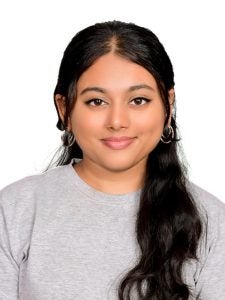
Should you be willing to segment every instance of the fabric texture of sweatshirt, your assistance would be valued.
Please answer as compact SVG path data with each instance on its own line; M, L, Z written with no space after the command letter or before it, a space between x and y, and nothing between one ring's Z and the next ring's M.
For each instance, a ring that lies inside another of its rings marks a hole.
M7 186L0 191L0 300L118 300L117 292L118 286L123 277L136 263L140 254L135 233L135 221L141 191L120 195L114 195L103 193L92 188L79 177L71 163L65 166L56 167L42 174L30 176L22 179ZM192 260L186 263L183 269L183 275L186 283L190 285L195 299L208 300L220 300L225 299L225 205L212 195L191 183L189 187L197 204L201 208L207 227L199 245L198 253L199 261Z

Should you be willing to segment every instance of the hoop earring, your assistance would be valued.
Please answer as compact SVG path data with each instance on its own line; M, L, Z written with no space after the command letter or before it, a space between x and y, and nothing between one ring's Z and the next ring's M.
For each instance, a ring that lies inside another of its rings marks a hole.
M174 137L174 130L172 126L170 125L166 127L165 127L163 131L163 133L160 140L161 140L162 143L167 144L171 143Z
M65 131L61 138L62 141L64 146L68 148L69 148L73 145L75 141L75 137L71 131Z

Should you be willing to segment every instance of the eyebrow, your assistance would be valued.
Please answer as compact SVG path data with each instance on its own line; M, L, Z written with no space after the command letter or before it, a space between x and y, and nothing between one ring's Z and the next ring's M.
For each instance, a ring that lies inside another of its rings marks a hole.
M106 94L107 92L107 90L106 89L95 86L91 87L88 87L82 90L80 94L80 96L87 92L92 91L100 92L101 93ZM146 84L137 84L139 85L135 85L128 88L128 91L133 91L141 89L147 89L153 91L155 91L155 89L150 86Z

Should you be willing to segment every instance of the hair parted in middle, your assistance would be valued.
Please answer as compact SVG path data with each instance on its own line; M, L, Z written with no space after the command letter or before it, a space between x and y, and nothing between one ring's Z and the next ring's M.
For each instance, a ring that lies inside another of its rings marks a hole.
M141 250L141 255L137 265L126 274L118 289L118 300L129 300L132 288L136 288L140 299L163 300L179 299L187 300L192 293L182 277L182 269L185 262L190 259L197 259L197 247L202 231L202 222L194 200L187 187L186 168L180 160L177 146L178 142L175 109L170 124L173 130L172 143L164 143L160 141L153 151L149 154L146 169L146 173L136 223L136 237ZM53 96L61 95L65 102L65 118L61 121L58 110L58 119L57 128L63 131L67 128L67 122L76 100L76 84L82 74L100 57L111 52L143 67L153 75L160 93L166 114L164 127L167 126L171 108L169 101L169 90L174 88L174 74L171 62L162 44L151 30L134 24L117 21L112 21L95 24L84 29L75 35L65 50L61 63L56 87ZM62 152L56 164L63 165L70 163L73 158L83 158L82 151L76 142L70 147L62 147Z
M73 107L76 100L76 83L81 75L100 57L111 52L142 66L152 74L156 82L166 110L165 127L170 113L170 106L168 98L168 91L174 87L174 79L173 68L168 56L163 46L153 32L149 30L131 23L127 23L116 21L111 22L99 23L91 26L77 33L66 48L61 64L58 77L58 81L55 90L54 95L59 94L65 97L66 105L66 110L64 122L61 120L58 113L59 120L57 124L58 129L62 130L66 129L68 117ZM82 152L76 143L75 148L77 151L76 157L82 157ZM172 119L174 129L175 124Z

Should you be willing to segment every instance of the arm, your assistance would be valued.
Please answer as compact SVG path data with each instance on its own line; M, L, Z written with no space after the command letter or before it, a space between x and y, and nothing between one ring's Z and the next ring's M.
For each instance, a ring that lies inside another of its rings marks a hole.
M225 299L225 207L222 203L215 208L209 211L208 223L208 227L206 233L206 249L204 261L200 269L198 279L196 285L197 295L197 299L206 300L218 300Z
M12 242L10 238L10 229L11 231L10 225L7 220L7 209L4 208L3 201L3 196L0 191L0 300L13 300L18 299L18 281L19 267L13 256Z

